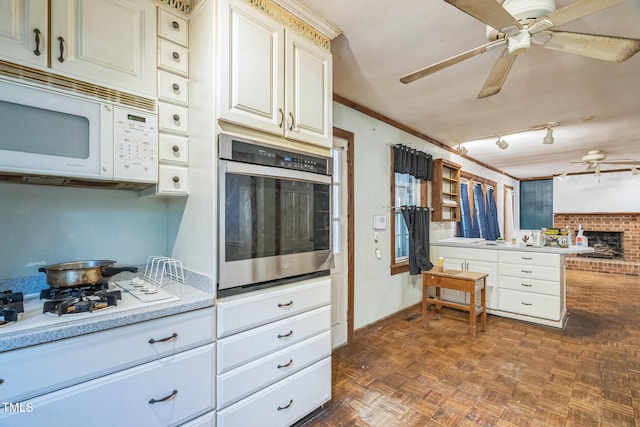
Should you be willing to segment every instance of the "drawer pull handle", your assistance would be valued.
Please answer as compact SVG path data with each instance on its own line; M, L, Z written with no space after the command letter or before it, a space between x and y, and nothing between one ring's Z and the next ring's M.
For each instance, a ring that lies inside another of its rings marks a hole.
M153 399L155 398L150 399L148 403L151 404L153 404L166 401L176 396L178 392L178 391L174 389L172 393L168 395L163 398L159 399Z
M280 364L277 365L278 370L279 369L284 368L291 366L293 362L293 359L289 359L291 360L287 363L282 365Z
M283 112L282 108L278 108L280 109L278 111L281 118L281 119L278 125L280 129L281 127L282 129L285 119L284 110Z
M172 150L174 153L178 153L180 151L180 147L178 145L174 145L172 146Z
M171 336L163 338L158 340L154 339L153 338L148 341L151 345L152 344L160 342L165 342L174 339L178 337L178 334L174 332Z
M174 122L179 122L180 120L180 116L177 114L173 114L172 119L173 117Z
M531 306L532 304L533 303L529 303L521 302L521 304L527 306Z
M289 115L291 119L291 123L288 130L293 131L295 126L295 119L292 113L290 111Z
M176 30L179 30L180 28L180 26L178 22L176 21L172 21L172 28Z
M277 410L280 411L286 409L288 409L293 404L293 400L291 398L290 401L287 405L283 406L278 406Z
M278 306L279 308L288 307L286 306L291 306L293 303L293 301L291 300L287 303L279 303Z
M175 62L179 62L180 60L180 56L178 52L174 51L173 53L172 51L172 57Z
M522 274L523 273L531 274L533 272L529 270L521 270Z
M521 257L522 260L532 260L532 257Z
M281 338L285 338L289 337L293 335L293 331L291 330L286 334L278 334L277 337L281 339Z
M180 88L179 84L175 83L173 83L172 86L172 88L175 93L179 93L180 89Z
M527 287L532 287L532 285L530 284L521 283L522 286Z
M174 176L172 179L173 182L176 183L176 184L180 182L180 178L178 176Z

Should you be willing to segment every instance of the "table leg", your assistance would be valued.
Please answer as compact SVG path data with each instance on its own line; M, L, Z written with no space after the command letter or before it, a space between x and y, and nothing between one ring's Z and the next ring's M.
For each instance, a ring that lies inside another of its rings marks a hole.
M441 288L437 285L435 290L436 294L436 301L434 311L435 309L435 316L436 320L440 320L441 316L441 312L442 304L440 303L441 299Z
M469 323L470 321L469 328L470 332L474 340L476 337L476 298L475 281L470 288L470 292L469 319Z
M428 319L427 315L428 305L427 306L428 287L425 281L423 279L422 292L422 313L423 327L428 327Z
M486 296L486 289L487 287L486 282L486 278L487 277L483 278L483 287L481 291L481 304L483 309L481 323L482 327L482 331L486 331L487 327L487 317Z

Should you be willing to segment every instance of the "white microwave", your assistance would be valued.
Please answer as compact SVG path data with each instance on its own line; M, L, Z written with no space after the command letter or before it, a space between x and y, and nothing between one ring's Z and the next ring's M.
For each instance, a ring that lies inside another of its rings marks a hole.
M157 115L95 100L5 80L0 80L0 176L62 177L94 181L107 181L155 184L158 178L158 154Z

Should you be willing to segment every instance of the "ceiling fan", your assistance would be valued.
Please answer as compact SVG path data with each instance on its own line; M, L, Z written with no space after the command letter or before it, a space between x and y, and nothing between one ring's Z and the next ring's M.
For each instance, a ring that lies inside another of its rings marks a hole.
M494 0L445 0L446 2L486 24L489 43L483 45L401 77L400 82L407 84L465 60L499 47L505 46L502 53L498 58L478 96L483 98L496 94L500 91L517 56L525 52L533 45L612 62L622 62L640 51L640 40L620 37L553 30L553 28L620 3L625 0L579 0L557 10L555 0L506 0L501 4Z
M600 175L600 165L623 165L630 166L634 175L638 173L638 165L640 165L640 161L630 160L625 159L607 160L607 156L603 151L597 150L592 150L582 157L582 161L567 162L570 163L586 164L586 170L595 172L596 175Z

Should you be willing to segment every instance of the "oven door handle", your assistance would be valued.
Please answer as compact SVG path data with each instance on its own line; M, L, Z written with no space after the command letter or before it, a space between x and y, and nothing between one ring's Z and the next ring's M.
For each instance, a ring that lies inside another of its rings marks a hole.
M290 179L300 181L304 181L322 184L331 184L332 180L331 176L302 171L274 167L252 164L242 163L225 160L220 160L221 170L225 173L229 173L253 176L261 176L279 179Z

